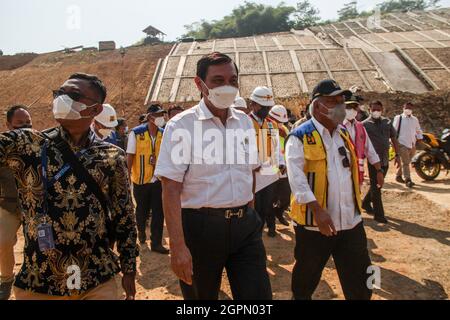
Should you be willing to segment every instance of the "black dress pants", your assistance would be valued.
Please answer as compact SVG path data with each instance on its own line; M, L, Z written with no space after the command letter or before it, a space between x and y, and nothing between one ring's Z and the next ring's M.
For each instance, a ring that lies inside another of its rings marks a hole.
M275 226L275 212L273 207L275 196L275 187L277 183L277 181L262 189L255 194L255 208L261 219L263 223L261 228L263 229L266 222L268 223L268 227L274 230Z
M363 207L372 208L374 213L375 217L379 217L381 218L385 216L385 214L382 199L381 189L377 185L377 172L374 166L369 163L368 165L370 182L370 189L363 201ZM384 176L386 176L389 166L383 166L382 168L384 172Z
M292 284L292 288L294 299L299 300L310 300L319 283L324 268L331 255L333 257L344 294L347 300L370 300L373 291L367 287L367 281L371 274L368 270L371 263L367 248L367 240L365 231L362 222L350 230L342 231L338 232L337 236L327 237L316 231L307 230L302 226L295 226L296 240L295 256L296 262L293 269Z
M182 220L186 244L190 251L193 261L193 282L192 286L180 281L181 289L185 300L218 300L223 270L226 269L234 300L272 300L272 294L270 282L266 267L266 254L261 234L261 227L262 223L257 213L249 208L242 218L234 217L228 219L224 216L210 214L194 209L182 209Z
M146 223L150 216L150 210L152 214L150 229L151 233L150 237L152 246L157 246L162 244L164 222L164 218L162 200L162 189L161 182L159 181L153 183L140 185L133 184L133 192L136 203L136 219L139 241L145 241L146 237Z

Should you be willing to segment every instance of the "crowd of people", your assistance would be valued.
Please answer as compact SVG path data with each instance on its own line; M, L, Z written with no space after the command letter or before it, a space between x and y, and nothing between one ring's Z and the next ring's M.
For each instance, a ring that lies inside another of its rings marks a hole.
M363 99L332 80L322 80L313 90L309 105L299 121L284 106L276 104L272 88L257 86L249 97L239 97L239 75L237 67L229 56L216 52L199 59L195 84L202 97L198 105L185 110L182 106L172 106L167 110L154 102L139 119L140 125L129 131L126 119L118 118L113 106L106 104L107 90L98 77L80 73L74 74L54 92L53 111L58 127L42 131L33 130L30 110L21 105L11 106L6 115L7 131L0 135L0 299L8 299L13 288L16 299L118 299L115 275L122 273L122 284L127 300L135 297L136 260L142 247L150 240L150 248L155 254L171 254L171 267L178 278L184 299L218 299L223 270L226 269L234 299L272 299L271 281L266 268L266 253L262 236L266 224L269 237L277 237L276 220L287 227L292 220L296 237L295 264L292 274L293 299L311 299L328 259L333 257L345 297L349 299L370 299L373 291L367 284L371 263L361 214L365 211L380 223L388 223L384 213L381 191L389 165L389 149L392 144L396 151L397 181L413 187L410 172L410 163L422 133L411 103L405 103L403 113L391 120L383 116L383 104L379 101L370 101L368 115L361 107ZM24 233L23 264L18 273L14 275L14 247L20 225ZM371 189L363 199L360 191L365 175L366 158ZM170 248L164 247L163 230L166 222Z

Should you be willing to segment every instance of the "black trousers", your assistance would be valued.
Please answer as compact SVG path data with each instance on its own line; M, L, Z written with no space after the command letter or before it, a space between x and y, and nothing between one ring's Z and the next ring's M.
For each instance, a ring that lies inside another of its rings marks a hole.
M274 189L273 208L272 213L267 218L267 224L269 228L275 230L275 217L281 218L290 205L291 191L289 183L287 176L286 178L282 178L278 180L275 184Z
M133 184L133 192L136 203L136 220L139 240L146 240L146 223L150 216L150 210L152 214L150 229L151 233L150 237L152 246L154 246L162 244L164 222L164 218L162 202L162 186L160 181L148 184L140 185Z
M263 223L261 228L263 229L266 222L268 222L268 228L272 227L274 231L275 225L275 214L273 206L275 197L275 187L277 183L276 181L263 189L262 189L255 194L255 208L261 219Z
M366 207L373 208L374 213L375 217L384 217L385 215L382 199L381 189L377 187L377 172L374 166L369 163L368 165L370 182L370 189L363 201L363 206ZM386 176L389 166L383 166L382 168L384 172L384 176Z
M193 261L193 282L192 287L180 280L181 289L185 300L217 300L221 284L223 269L226 269L233 297L237 300L272 300L272 294L270 282L266 267L266 254L261 234L261 220L255 211L249 208L242 218L234 217L228 220L223 216L213 215L193 209L182 209L182 220L186 244L191 253Z
M302 226L295 226L296 240L295 256L296 262L293 269L292 284L292 289L295 300L310 300L319 283L324 268L330 256L333 256L336 267L342 288L346 299L351 300L370 300L372 292L367 285L367 280L371 274L366 272L371 263L367 248L367 240L365 231L362 222L353 229L339 232L337 236L331 237L327 237L316 231L311 231L306 229Z

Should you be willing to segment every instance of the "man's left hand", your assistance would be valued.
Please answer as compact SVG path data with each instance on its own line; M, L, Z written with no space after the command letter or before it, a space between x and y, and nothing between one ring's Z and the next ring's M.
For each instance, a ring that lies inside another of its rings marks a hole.
M380 190L383 187L384 183L384 176L383 172L379 171L377 173L377 185Z
M125 292L126 296L126 300L133 300L135 299L136 291L135 280L136 274L134 273L128 273L123 275L122 280L122 286Z

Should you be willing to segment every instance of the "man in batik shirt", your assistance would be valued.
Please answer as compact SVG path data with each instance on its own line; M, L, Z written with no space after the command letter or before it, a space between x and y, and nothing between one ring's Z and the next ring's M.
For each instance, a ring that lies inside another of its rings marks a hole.
M125 156L124 151L110 144L97 140L90 127L93 118L101 112L106 96L106 88L97 77L84 74L74 74L54 93L53 114L61 126L46 132L40 132L28 129L13 131L0 135L0 166L7 166L13 170L18 187L19 201L23 209L23 225L25 241L23 264L15 279L14 292L16 299L118 299L115 277L116 273L123 272L122 285L128 299L134 299L137 249L134 209L130 195ZM79 163L98 185L96 189L76 167L76 162L65 161L67 152L61 151L61 140L75 154ZM116 244L119 257L111 250L114 240Z

